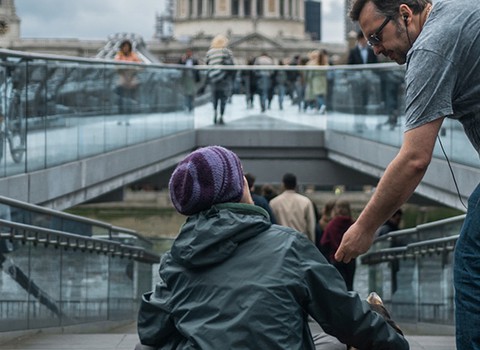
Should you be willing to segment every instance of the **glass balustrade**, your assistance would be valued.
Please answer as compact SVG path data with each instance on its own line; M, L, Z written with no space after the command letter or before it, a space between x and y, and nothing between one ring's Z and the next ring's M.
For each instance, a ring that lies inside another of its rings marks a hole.
M207 66L195 66L200 72L200 81L196 82L195 108L192 113L186 108L185 81L191 68L177 65L156 65L130 64L94 59L77 59L66 57L24 54L0 49L0 131L0 176L9 176L55 166L207 125L211 125L213 121L210 90L205 78ZM263 114L260 110L259 99L263 90L271 102L264 115L272 118L288 120L293 128L296 122L302 122L309 116L307 125L348 134L397 147L402 144L405 101L404 67L389 63L358 66L231 66L226 69L234 70L231 95L226 112L239 118L256 117ZM440 133L443 147L451 161L477 167L477 155L465 136L459 122L446 119ZM316 105L316 97L307 101L309 86L317 76L323 76L327 83L327 93L324 97L325 110ZM437 144L434 155L443 159L443 152ZM268 72L269 80L265 83L262 72ZM246 101L253 94L253 105ZM197 123L203 118L207 123ZM311 114L318 114L316 121ZM280 97L284 100L280 109Z
M158 264L158 256L152 253L153 244L132 230L113 226L105 223L17 201L4 197L0 198L0 332L37 328L62 326L99 321L133 319L142 293L152 289L152 266Z
M464 215L418 226L414 229L402 230L393 232L376 240L371 250L361 258L362 262L369 265L369 290L377 292L382 298L396 320L411 323L430 323L454 326L453 256L454 246L464 220Z

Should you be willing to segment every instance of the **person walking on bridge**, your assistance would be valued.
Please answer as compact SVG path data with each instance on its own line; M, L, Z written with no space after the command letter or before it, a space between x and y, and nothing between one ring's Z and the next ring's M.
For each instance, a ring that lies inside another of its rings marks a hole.
M350 12L351 19L358 22L368 41L377 55L382 54L402 65L406 63L406 130L400 151L388 166L368 204L356 221L345 234L335 256L336 260L346 262L367 251L373 241L376 229L386 221L411 195L422 179L431 161L436 140L442 141L438 135L445 117L455 119L461 123L468 138L476 150L480 151L480 65L478 59L480 55L480 2L476 0L449 0L437 1L433 5L431 0L354 0ZM469 198L467 214L455 248L454 266L455 312L457 350L480 349L480 185Z
M244 176L241 162L234 152L219 146L211 146L195 150L178 164L169 181L170 198L178 213L188 216L170 250L162 256L159 270L160 280L153 291L143 295L138 318L138 333L142 344L158 349L316 349L308 322L308 314L333 336L360 349L409 349L408 342L377 313L372 311L366 301L362 301L357 293L347 291L342 277L305 235L293 229L272 224L266 211L253 203L247 181Z

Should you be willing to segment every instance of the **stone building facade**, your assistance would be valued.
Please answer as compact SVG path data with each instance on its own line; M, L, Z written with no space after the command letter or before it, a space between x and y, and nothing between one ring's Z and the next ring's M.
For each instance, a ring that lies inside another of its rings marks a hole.
M188 47L192 49L201 61L210 45L211 39L217 34L225 34L230 40L230 47L234 53L236 64L245 64L249 58L257 56L266 51L277 60L292 57L296 55L306 55L314 49L325 49L334 56L343 57L347 51L347 43L332 44L309 40L304 31L304 0L177 0L174 18L174 38L166 40L144 40L147 49L162 62L175 64ZM0 47L21 51L81 57L95 57L105 46L109 40L50 39L40 38L20 38L20 20L16 14L14 0L0 0Z

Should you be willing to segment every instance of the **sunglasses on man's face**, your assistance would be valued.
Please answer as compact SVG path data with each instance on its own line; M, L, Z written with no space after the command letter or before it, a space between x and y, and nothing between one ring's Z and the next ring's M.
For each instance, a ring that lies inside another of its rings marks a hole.
M387 25L392 18L390 17L386 17L384 21L376 31L371 35L369 37L367 41L370 46L372 47L381 44L382 40L380 37L380 35L385 26Z

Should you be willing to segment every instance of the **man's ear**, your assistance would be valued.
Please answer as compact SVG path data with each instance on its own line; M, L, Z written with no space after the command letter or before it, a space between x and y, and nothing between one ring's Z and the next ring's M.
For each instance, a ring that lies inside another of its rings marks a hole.
M406 24L408 24L408 22L411 18L413 14L413 12L409 6L405 4L401 4L399 8L399 11L401 18L405 23Z

